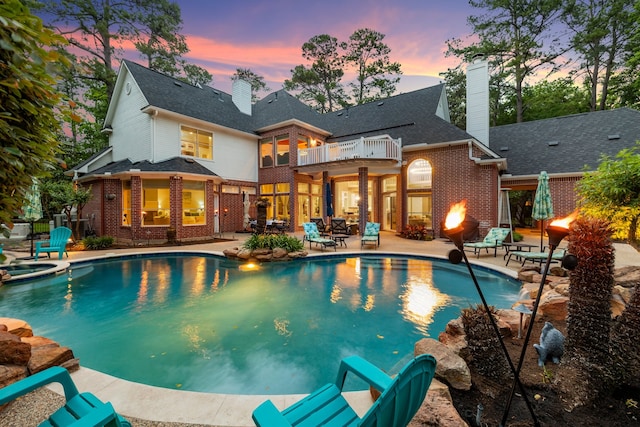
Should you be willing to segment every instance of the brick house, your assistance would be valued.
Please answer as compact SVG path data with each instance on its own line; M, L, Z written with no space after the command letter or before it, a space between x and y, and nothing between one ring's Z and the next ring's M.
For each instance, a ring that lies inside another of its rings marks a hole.
M111 140L108 148L69 171L81 185L91 185L94 197L82 212L95 216L97 233L126 241L165 239L168 228L174 229L178 240L206 239L217 233L244 229L244 198L249 196L249 217L256 217L255 199L266 198L271 202L268 217L286 220L290 231L298 230L313 217L326 217L325 191L329 187L335 216L361 226L367 221L379 222L383 230L399 232L409 225L425 225L439 235L439 227L452 203L467 199L468 213L480 222L481 232L498 224L500 188L530 188L540 170L548 170L554 190L565 192L558 200L573 200L574 174L578 180L583 168L554 171L542 152L537 164L528 159L525 145L518 142L506 127L488 129L486 67L479 66L468 85L474 102L468 102L469 134L450 123L446 92L443 84L321 115L282 89L251 105L250 84L235 81L231 95L209 87L193 86L126 60L121 66L103 130ZM480 95L474 93L474 78L479 76ZM599 155L597 150L591 153L596 162ZM564 140L560 148L570 147Z

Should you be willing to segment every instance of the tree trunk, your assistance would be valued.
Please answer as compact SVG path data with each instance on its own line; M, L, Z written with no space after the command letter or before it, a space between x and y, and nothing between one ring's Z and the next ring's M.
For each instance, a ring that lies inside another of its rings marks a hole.
M611 370L612 377L611 386L616 387L623 385L640 388L640 328L637 327L640 325L640 284L636 284L633 295L625 310L615 323L612 329L611 342L611 361L607 365Z
M613 282L614 252L610 237L610 230L606 221L598 220L578 219L572 226L569 242L568 252L578 257L578 264L570 276L569 301L568 306L566 348L557 382L567 410L572 410L576 407L590 405L605 391L609 389L609 337L611 326L611 312L610 301L612 296ZM580 380L569 384L580 384L580 387L564 388L562 381L563 376Z

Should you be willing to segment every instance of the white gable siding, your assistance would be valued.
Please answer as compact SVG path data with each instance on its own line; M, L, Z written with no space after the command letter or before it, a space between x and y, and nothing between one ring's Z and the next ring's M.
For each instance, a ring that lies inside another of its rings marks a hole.
M148 104L133 78L127 73L121 92L118 97L113 119L111 125L113 129L109 142L113 149L113 160L118 161L129 158L133 162L151 159L151 117L140 110Z
M164 117L161 114L156 116L154 122L153 134L155 139L154 150L154 162L160 162L181 155L180 138L180 124L175 121L175 119Z
M436 115L442 119L450 123L450 114L446 92L445 86L443 86L436 111Z
M257 139L237 135L218 128L189 120L178 122L170 117L163 117L161 113L155 119L155 128L153 132L155 136L155 163L181 155L180 130L182 125L213 133L213 159L209 160L197 158L198 162L224 179L235 180L258 181L258 172Z
M214 132L214 152L212 162L201 160L200 163L206 166L225 179L235 180L258 181L258 143L256 139L245 138L222 132ZM213 168L209 167L207 163L213 163Z

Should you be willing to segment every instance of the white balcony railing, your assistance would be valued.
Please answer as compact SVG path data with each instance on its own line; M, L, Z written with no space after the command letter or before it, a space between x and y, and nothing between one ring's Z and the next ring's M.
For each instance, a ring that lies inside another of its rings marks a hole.
M298 166L305 166L336 161L358 159L376 159L401 161L402 157L401 143L401 139L393 139L389 137L377 138L363 138L355 140L325 144L318 147L298 150Z

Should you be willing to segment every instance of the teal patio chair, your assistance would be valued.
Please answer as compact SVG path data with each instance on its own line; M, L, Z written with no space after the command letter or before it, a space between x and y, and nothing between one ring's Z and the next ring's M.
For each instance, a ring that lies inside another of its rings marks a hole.
M503 241L505 241L509 235L511 229L500 227L494 227L489 230L487 234L481 242L472 242L464 243L464 247L474 249L474 254L479 257L481 250L485 249L488 254L488 248L494 248L494 257L498 256L497 255L497 249L502 246Z
M325 223L323 218L321 217L312 217L314 218L310 218L310 222L315 223L321 236L324 237L328 235L331 230L331 229L330 225L326 224Z
M335 240L328 238L322 237L317 227L316 223L312 222L307 223L302 223L305 234L302 241L309 241L310 249L312 244L321 245L323 251L327 247L333 247L335 252L337 249L337 245Z
M252 417L257 427L292 426L306 427L325 426L365 426L404 427L408 424L422 404L435 373L436 361L432 355L424 354L413 359L393 378L359 356L351 356L342 360L335 383L327 384L293 405L280 412L269 399L254 410ZM348 372L353 373L382 393L363 417L359 418L343 396L342 389Z
M58 259L62 259L65 253L68 255L66 248L67 243L72 233L70 229L66 227L58 227L51 231L49 240L36 242L35 255L35 260L37 261L40 253L46 253L50 257L50 252L58 252Z
M18 381L0 389L0 405L4 404L51 383L60 383L63 387L66 403L46 420L39 427L56 426L90 427L97 426L120 427L130 427L131 425L126 419L116 413L112 405L101 401L94 395L88 392L79 393L67 370L59 366L55 366Z
M549 255L547 251L536 252L520 251L510 251L507 259L506 266L511 260L512 256L521 261L522 267L528 261L534 263L538 263L542 264L546 261ZM565 249L557 249L552 255L552 262L562 261L565 255L566 251Z
M367 222L365 226L363 234L361 240L361 249L366 245L373 245L379 248L380 244L380 238L379 234L380 230L380 224L378 223Z

